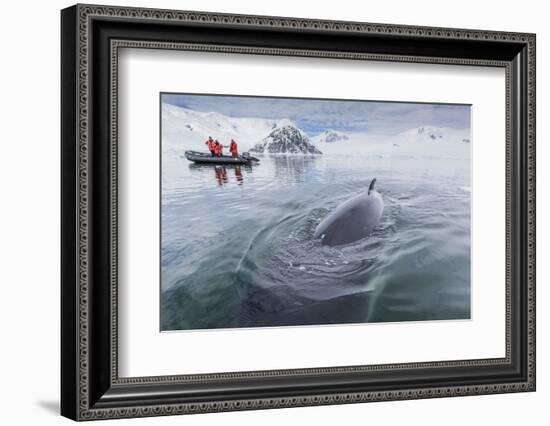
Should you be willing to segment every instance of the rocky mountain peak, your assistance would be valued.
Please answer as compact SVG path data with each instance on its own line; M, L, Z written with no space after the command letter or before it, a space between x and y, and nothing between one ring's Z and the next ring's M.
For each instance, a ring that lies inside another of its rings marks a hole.
M323 154L309 140L309 138L295 126L291 124L284 124L286 125L276 127L271 131L269 135L251 149L251 152L276 154L280 153L299 154Z

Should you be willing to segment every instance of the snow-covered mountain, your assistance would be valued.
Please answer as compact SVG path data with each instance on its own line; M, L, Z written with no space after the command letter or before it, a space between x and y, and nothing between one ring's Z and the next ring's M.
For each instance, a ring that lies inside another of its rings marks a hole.
M399 145L395 149L411 152L420 153L427 156L440 157L458 157L462 158L470 156L470 139L471 137L469 129L455 129L442 127L428 126L422 126L417 128L411 129L396 135L395 143Z
M449 129L440 128L431 126L423 126L416 128L410 129L406 131L399 134L400 137L404 139L412 140L417 142L421 141L426 142L443 140L445 135Z
M331 129L328 129L317 135L311 139L315 143L332 143L337 142L349 140L349 136L341 132L336 131Z
M186 150L205 150L204 142L209 136L220 141L224 146L228 146L231 139L235 139L239 145L239 150L242 152L254 149L254 152L304 154L322 154L310 141L306 134L302 131L290 119L280 119L276 120L259 118L231 117L215 112L201 112L168 104L162 104L162 148L165 153L181 153Z
M218 140L224 145L229 145L230 139L235 139L239 144L241 151L246 150L265 137L277 126L288 124L290 120L275 120L252 118L229 117L215 112L201 112L164 103L162 107L162 134L163 140L162 147L164 152L176 151L180 153L187 149L204 150L204 141L210 136Z
M220 141L224 146L228 146L232 138L238 142L240 152L249 150L257 145L262 145L266 142L272 142L266 152L309 153L317 150L309 142L306 135L289 119L272 119L237 117L231 117L215 112L202 112L163 103L162 108L162 148L164 153L182 153L186 150L205 150L204 142L209 136ZM277 150L275 146L280 146L281 150ZM276 140L282 143L277 145Z
M264 138L261 142L256 145L249 151L258 153L311 154L321 154L323 153L310 142L308 137L293 124L287 124L283 126L278 126L272 130L268 136Z
M422 143L445 143L462 142L466 143L470 141L470 135L468 129L464 129L456 130L458 129L445 128L430 126L421 126L421 127L410 129L397 135L397 136L403 143L407 142Z

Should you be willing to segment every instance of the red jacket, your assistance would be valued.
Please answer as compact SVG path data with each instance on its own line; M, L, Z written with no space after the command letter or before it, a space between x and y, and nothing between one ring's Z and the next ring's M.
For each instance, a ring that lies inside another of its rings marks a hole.
M208 148L210 151L214 150L214 141L212 140L208 140L204 142L206 143L204 144L207 144Z
M223 148L221 144L217 144L217 145L215 144L213 148L214 148L214 150L215 154L220 155L218 154L222 154Z
M235 153L235 155L238 151L237 143L236 142L232 142L230 145L230 151L231 153Z

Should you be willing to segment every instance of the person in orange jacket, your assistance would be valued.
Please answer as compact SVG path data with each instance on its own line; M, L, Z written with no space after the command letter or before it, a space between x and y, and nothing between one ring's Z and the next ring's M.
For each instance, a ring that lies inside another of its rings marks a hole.
M229 149L232 156L235 160L238 156L238 147L236 141L235 142L232 138L231 141Z
M214 150L215 156L221 157L223 154L223 146L221 145L217 139L216 139L214 143Z
M207 146L211 154L211 156L215 156L214 141L210 135L208 138L209 139L205 141L205 143Z

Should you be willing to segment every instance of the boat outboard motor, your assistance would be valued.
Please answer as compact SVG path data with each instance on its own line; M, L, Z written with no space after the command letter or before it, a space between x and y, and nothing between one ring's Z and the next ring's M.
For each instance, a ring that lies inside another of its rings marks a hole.
M261 161L257 158L250 155L249 152L243 152L241 156L246 160L250 162L258 162Z

